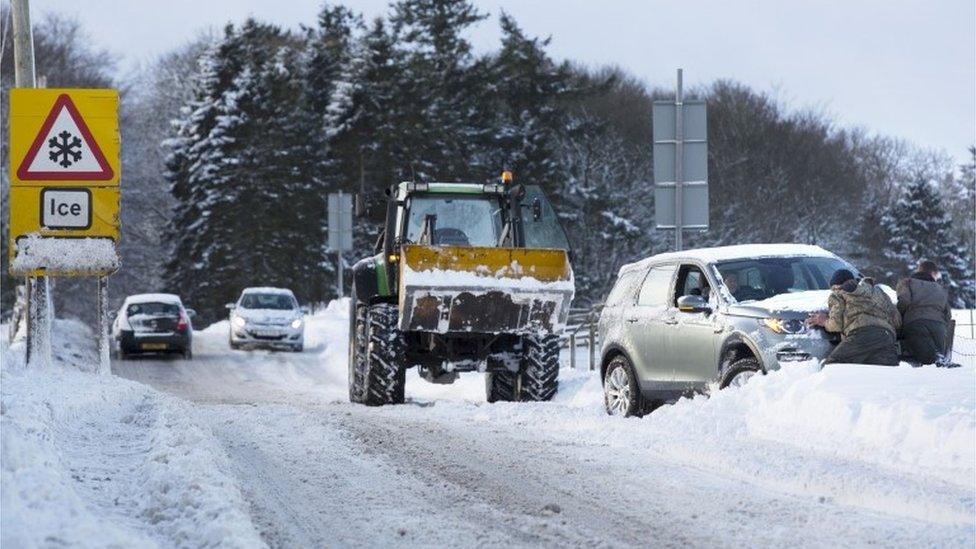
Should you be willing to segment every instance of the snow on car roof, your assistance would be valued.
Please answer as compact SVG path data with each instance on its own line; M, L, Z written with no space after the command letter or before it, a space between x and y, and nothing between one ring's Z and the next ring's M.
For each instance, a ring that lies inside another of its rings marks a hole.
M127 296L125 300L125 305L140 303L167 303L182 304L180 297L174 294L162 293L148 293Z
M294 294L290 289L273 287L251 287L243 290L243 294L257 293L276 294L281 294L293 296Z
M621 272L661 261L688 260L699 261L705 263L713 263L730 260L769 257L795 257L799 256L814 257L837 257L836 255L816 245L780 243L782 244L750 244L694 249L658 254L621 267Z

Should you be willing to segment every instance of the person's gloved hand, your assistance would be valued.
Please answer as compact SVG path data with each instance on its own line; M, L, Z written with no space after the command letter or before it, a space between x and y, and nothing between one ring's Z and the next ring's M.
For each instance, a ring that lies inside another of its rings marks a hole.
M817 326L822 327L826 324L828 317L827 313L823 312L816 312L810 314L807 319L806 323L808 327L812 327Z

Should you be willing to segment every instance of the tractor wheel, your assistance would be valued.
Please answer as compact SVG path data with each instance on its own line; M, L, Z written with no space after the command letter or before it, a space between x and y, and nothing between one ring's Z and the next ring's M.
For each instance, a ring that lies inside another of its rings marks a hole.
M496 372L488 372L485 374L487 402L491 403L498 402L508 402L517 400L519 377L520 374L508 371L498 371Z
M521 381L519 388L518 401L549 401L554 397L558 389L559 356L560 352L559 339L557 335L532 335L523 338L523 351Z
M404 401L405 369L402 363L402 336L397 329L398 312L396 306L382 303L370 306L360 305L356 307L356 315L350 353L350 400L372 406L401 403Z

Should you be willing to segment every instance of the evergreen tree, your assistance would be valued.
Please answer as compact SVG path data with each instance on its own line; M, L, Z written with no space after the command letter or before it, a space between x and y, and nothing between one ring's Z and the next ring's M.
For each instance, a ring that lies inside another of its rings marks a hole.
M419 179L471 180L473 158L485 129L486 110L490 103L484 96L487 86L487 62L473 59L470 44L461 35L471 25L487 17L478 12L470 0L401 0L393 5L392 23L404 54L404 85L398 89L406 117L401 128L413 171Z
M899 268L889 272L888 277L895 278L911 272L920 260L927 259L934 261L942 270L944 283L947 287L952 307L972 307L976 299L974 295L976 288L971 256L954 231L950 217L934 183L920 179L908 186L904 194L883 216L882 223L888 238L886 258Z
M540 184L551 191L564 179L564 171L558 155L558 142L566 122L565 108L562 104L570 89L570 75L567 65L557 66L545 52L549 39L528 38L510 15L502 13L499 20L503 34L502 47L491 66L492 74L490 80L495 99L492 105L492 119L487 127L493 131L485 147L486 159L479 162L490 173L506 167L514 171L519 181Z
M304 72L292 37L274 26L249 20L239 29L227 26L224 38L203 58L194 96L178 125L177 136L169 142L172 152L167 161L167 173L177 205L166 236L174 251L166 272L167 283L197 308L206 323L222 316L222 303L234 300L244 286L277 285L291 287L302 301L321 299L325 283L321 273L322 213L324 206L318 175L321 127L302 108Z

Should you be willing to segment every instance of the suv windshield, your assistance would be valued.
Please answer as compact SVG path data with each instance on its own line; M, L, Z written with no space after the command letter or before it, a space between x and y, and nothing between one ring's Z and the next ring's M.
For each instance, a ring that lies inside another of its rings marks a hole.
M243 296L239 306L246 309L263 309L286 310L297 308L296 302L290 295L284 294L280 294L248 293Z
M129 305L126 311L127 316L143 315L160 316L179 316L180 312L179 305L171 303L147 302L145 303L138 303Z
M736 301L741 302L766 299L780 294L812 290L829 290L829 281L834 272L839 269L847 269L857 272L851 265L837 258L821 257L776 257L766 258L737 260L717 264L716 267L726 288Z
M433 221L434 229L431 240L432 245L465 246L481 246L492 247L497 246L503 225L500 204L497 198L486 196L421 195L411 197L405 238L409 242L416 243L421 239L425 218L429 215L434 216Z

